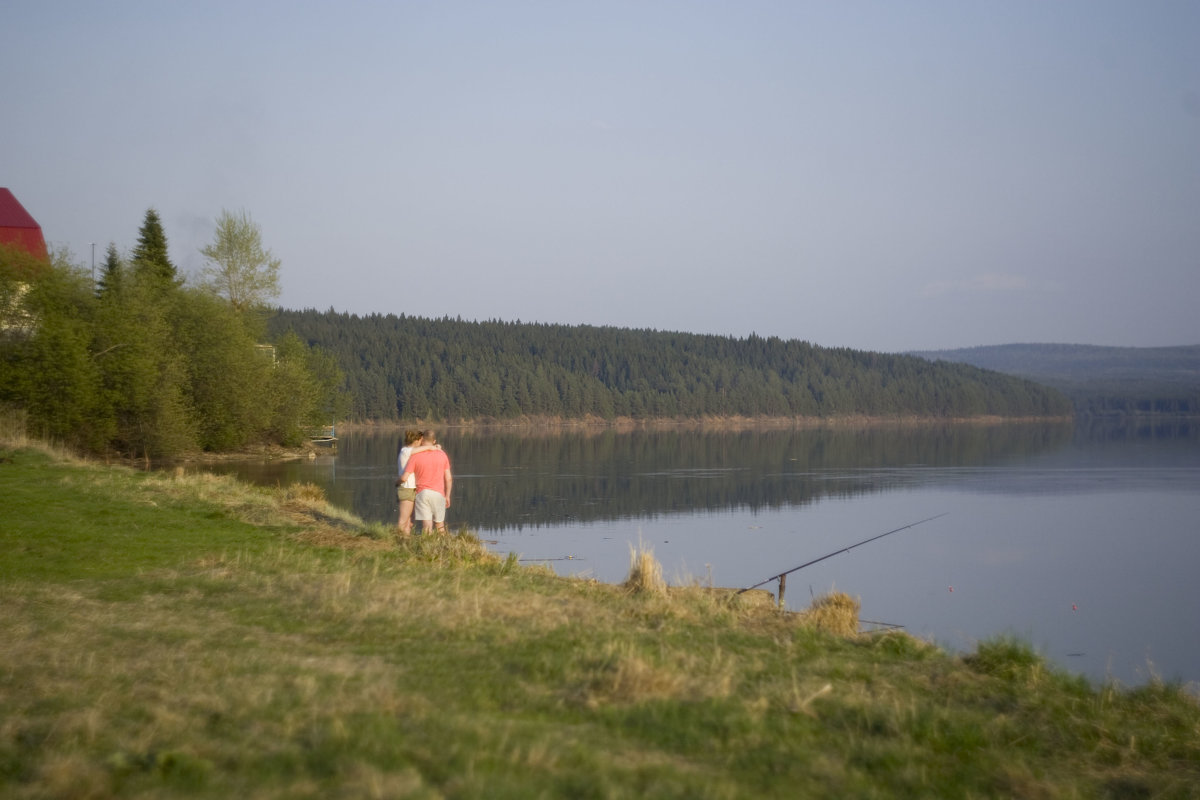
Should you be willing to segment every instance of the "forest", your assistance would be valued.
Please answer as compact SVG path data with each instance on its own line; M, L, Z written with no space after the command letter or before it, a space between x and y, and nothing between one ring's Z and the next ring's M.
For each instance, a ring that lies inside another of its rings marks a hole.
M918 357L822 347L802 341L752 335L744 338L610 327L493 321L481 322L387 314L356 315L344 312L276 309L267 326L272 337L290 334L336 359L351 399L349 418L358 421L428 420L432 421L509 420L527 417L616 418L788 417L829 418L854 416L942 418L981 417L1069 417L1073 410L1064 394L1031 381L959 363L935 363Z
M130 258L122 258L111 244L99 280L63 252L47 256L0 244L0 422L15 424L30 435L88 453L151 459L199 450L228 451L259 444L299 445L312 429L346 413L342 376L332 358L288 335L267 339L263 292L272 275L269 265L230 257L218 247L212 250L218 261L241 265L232 270L214 267L211 278L188 286L167 256L166 239L155 211L148 211L136 248ZM254 244L257 230L219 231L216 245Z
M1060 390L1072 400L1076 416L1100 418L1139 416L1195 417L1200 415L1200 345L1160 347L1113 347L1065 344L1010 344L950 350L913 353L931 359L965 363L1037 381Z
M349 313L271 307L267 301L278 295L279 261L263 248L257 226L244 214L221 213L212 245L201 249L207 267L190 280L180 275L169 258L166 237L155 210L148 210L134 252L123 258L111 244L98 277L63 253L46 256L0 245L0 414L19 417L32 434L96 454L161 458L196 450L229 451L256 444L298 445L319 428L340 421L497 421L548 418L576 419L831 418L860 417L942 419L983 417L1064 418L1072 415L1071 401L1056 388L967 364L814 345L807 342L752 335L743 338L624 328Z

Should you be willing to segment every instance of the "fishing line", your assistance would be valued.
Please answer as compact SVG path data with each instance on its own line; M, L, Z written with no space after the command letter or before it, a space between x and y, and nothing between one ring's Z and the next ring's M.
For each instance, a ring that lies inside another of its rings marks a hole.
M827 554L785 571L771 576L766 579L744 589L739 590L738 595L774 580L781 580L781 585L787 575L825 560L832 557L898 532L902 531L947 515L948 511L916 522L911 523L877 535Z

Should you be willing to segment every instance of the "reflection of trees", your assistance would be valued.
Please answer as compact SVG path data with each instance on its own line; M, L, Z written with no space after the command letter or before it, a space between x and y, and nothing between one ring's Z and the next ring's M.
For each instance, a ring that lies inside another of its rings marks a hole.
M1071 425L999 425L896 428L742 431L677 430L625 432L610 430L543 433L449 429L441 434L456 476L451 525L493 529L654 516L663 513L743 509L754 510L803 505L825 497L848 497L914 483L925 469L985 466L1027 457L1071 443ZM323 484L331 500L371 520L391 521L395 512L394 477L398 432L385 434L358 433L342 436L334 463L277 465L271 472L237 470L248 478L271 484L302 480Z
M1193 445L1200 440L1200 426L1196 419L1146 416L1144 417L1127 417L1115 419L1090 418L1079 421L1076 428L1076 438L1085 441L1095 441L1118 442L1144 440L1161 440L1186 441Z
M441 436L457 474L452 523L490 529L646 516L683 511L774 508L807 504L822 497L855 495L901 485L913 480L911 467L950 467L977 466L1034 453L1070 442L1070 425L1002 425L931 428L892 428L717 432L679 431L618 432L610 430L545 434L448 430ZM395 435L362 434L343 438L338 459L341 471L339 483L348 480L354 507L374 518L387 519L395 502L388 480L356 480L345 474L350 464L389 465L395 461Z

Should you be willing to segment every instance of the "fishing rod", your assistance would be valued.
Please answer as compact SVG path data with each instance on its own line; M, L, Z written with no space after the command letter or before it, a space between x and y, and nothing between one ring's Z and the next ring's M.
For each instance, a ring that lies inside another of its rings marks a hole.
M783 594L787 575L858 547L890 535L936 519L947 515L948 511L943 513L882 533L820 557L772 576L752 586L739 590L737 594L744 593L777 579L781 582L778 600L780 607L783 602Z

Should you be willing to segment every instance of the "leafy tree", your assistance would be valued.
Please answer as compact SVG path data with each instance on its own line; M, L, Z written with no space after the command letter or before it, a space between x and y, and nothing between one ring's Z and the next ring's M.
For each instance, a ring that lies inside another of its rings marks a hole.
M49 263L19 247L0 244L0 342L18 341L32 335L36 321L26 304L26 296L32 283L52 269Z
M50 262L31 263L9 248L0 249L0 304L6 307L0 326L4 334L0 339L0 402L24 408L31 428L36 434L88 449L104 441L108 432L104 415L98 412L99 374L90 352L94 306L89 273L71 263L65 251L52 254Z
M161 286L176 286L180 283L176 267L169 259L167 240L159 215L153 207L147 210L143 224L139 232L138 242L132 254L132 259L135 271L139 276L156 282Z
M269 430L270 438L285 444L299 444L312 429L330 424L344 415L349 409L348 398L339 390L344 379L333 357L311 349L293 333L286 333L275 344L275 360L264 398L270 411Z
M86 450L156 458L196 448L225 451L258 441L300 443L312 428L344 418L349 409L343 374L334 358L295 337L284 337L276 360L264 355L265 324L258 314L240 313L232 304L203 289L187 288L156 266L154 241L165 244L155 215L150 215L135 262L127 268L111 244L99 292L92 286L91 275L62 252L47 261L14 248L0 246L0 404L21 410L32 432Z
M182 349L174 327L175 304L179 301L177 287L164 287L155 276L135 275L133 280L119 290L106 293L100 300L95 335L95 359L102 372L102 385L106 405L114 419L115 431L110 444L120 452L145 457L159 457L194 448L197 443L197 424L189 398L187 359L198 355Z
M236 214L223 210L217 222L214 241L200 250L208 261L201 274L203 286L213 293L226 299L239 312L262 305L279 294L279 271L281 262L270 251L263 248L260 229L244 211Z
M196 422L197 443L205 450L232 450L260 439L269 424L269 411L261 400L261 390L270 380L271 362L257 347L262 332L252 316L239 314L227 303L202 290L182 290L172 312L171 325L182 352L189 354L184 363L186 372L185 395Z

